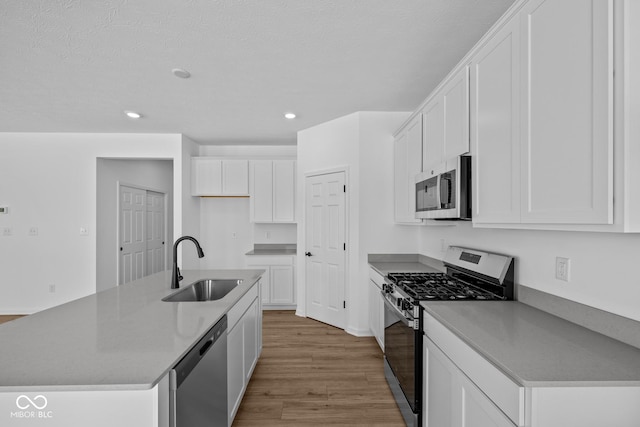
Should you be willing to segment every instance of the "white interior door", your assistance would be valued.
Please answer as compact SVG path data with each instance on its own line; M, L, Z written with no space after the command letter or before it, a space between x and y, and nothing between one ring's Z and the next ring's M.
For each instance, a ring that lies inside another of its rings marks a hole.
M340 172L307 177L306 182L306 286L306 306L307 316L331 325L344 329L345 323L345 266L346 262L345 239L346 228L345 221L345 172Z
M147 242L146 247L147 254L146 275L153 274L165 270L165 222L164 218L165 214L165 196L161 193L151 191L147 191L147 201L146 210L147 214L146 233Z
M151 274L164 271L166 259L165 250L165 194L124 185L119 186L119 240L118 284L124 284Z
M119 194L120 202L119 243L120 241L119 278L119 284L123 284L142 277L146 274L145 268L146 246L145 230L146 204L146 191L135 188L124 186L120 186Z

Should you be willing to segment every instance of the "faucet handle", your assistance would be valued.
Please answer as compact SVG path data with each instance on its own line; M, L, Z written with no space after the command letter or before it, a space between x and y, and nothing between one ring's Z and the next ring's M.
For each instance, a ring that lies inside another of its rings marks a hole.
M183 276L182 276L179 268L177 267L176 266L177 270L177 277L178 281L179 281L183 280Z

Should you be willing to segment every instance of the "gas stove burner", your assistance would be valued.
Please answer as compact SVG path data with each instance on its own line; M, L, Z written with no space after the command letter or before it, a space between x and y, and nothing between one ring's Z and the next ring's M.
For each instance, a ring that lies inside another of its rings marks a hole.
M394 286L403 291L414 301L457 300L490 300L503 299L498 296L488 291L465 283L459 280L453 278L444 273L390 273L387 278L394 283Z

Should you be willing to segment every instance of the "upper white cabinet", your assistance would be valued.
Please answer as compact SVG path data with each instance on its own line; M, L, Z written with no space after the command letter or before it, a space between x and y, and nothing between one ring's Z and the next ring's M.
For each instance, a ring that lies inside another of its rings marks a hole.
M394 217L396 223L421 223L421 220L415 218L415 176L422 171L422 119L421 115L417 115L405 126L395 138L394 147Z
M448 78L441 87L429 100L422 111L423 119L423 170L426 170L456 156L467 153L469 149L469 66L464 66L459 71Z
M522 222L530 223L609 224L613 219L613 30L613 0L532 0L525 5L520 15L522 28L521 141L521 184L522 188L521 207Z
M296 222L295 213L295 193L296 189L295 182L296 164L295 160L255 160L250 162L249 176L250 184L250 222L265 223L292 223Z
M248 173L248 160L236 160L205 157L192 157L192 189L191 194L194 196L249 196Z
M514 19L493 36L474 56L471 66L471 126L473 189L473 223L520 223L520 160L519 125L520 65L519 20Z

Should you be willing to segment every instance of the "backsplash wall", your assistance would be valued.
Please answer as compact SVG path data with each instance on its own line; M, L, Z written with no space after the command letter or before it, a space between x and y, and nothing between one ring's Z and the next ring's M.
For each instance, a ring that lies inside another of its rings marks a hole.
M635 320L640 321L640 280L637 275L637 265L640 260L640 234L597 233L493 229L475 229L467 221L451 226L420 226L420 253L439 259L445 254L441 251L442 239L446 245L458 245L516 256L516 283ZM561 281L555 278L555 257L570 258L570 282Z

